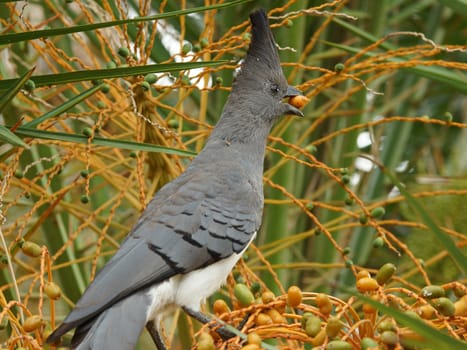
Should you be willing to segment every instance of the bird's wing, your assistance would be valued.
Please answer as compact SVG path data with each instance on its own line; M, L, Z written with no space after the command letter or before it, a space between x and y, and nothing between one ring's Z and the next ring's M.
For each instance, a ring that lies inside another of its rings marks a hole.
M220 171L211 180L208 174L200 172L185 173L169 185L174 187L160 190L161 195L155 197L116 254L98 274L64 322L66 328L70 329L93 317L104 309L131 294L146 287L163 281L177 274L184 274L208 265L243 250L259 227L262 213L262 195L241 171Z

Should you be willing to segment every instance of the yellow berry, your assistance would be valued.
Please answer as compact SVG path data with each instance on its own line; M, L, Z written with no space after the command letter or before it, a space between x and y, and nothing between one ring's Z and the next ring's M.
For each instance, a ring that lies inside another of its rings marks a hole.
M24 241L26 242L22 243L21 248L24 254L31 257L38 257L40 256L42 252L42 248L37 244L33 242L28 241Z
M264 304L267 304L275 300L275 296L272 292L268 291L266 291L262 293L261 298Z
M267 313L270 317L274 324L275 323L285 323L285 319L284 318L279 311L273 308L273 309L268 310Z
M357 281L356 286L359 292L368 292L377 290L379 287L378 282L374 279L369 277L365 277L358 280Z
M33 315L31 316L30 316L24 321L23 328L25 332L30 332L34 331L40 327L41 325L42 327L43 322L42 318L38 315Z
M269 325L273 324L273 321L269 315L264 313L259 313L256 318L256 323L258 326Z
M61 290L59 286L56 283L52 282L47 282L44 287L44 292L50 299L55 300L59 299L61 295Z
M260 336L255 332L252 332L247 335L247 340L248 344L252 344L261 345L262 340Z
M367 278L371 277L370 273L366 270L360 270L357 274L356 279L358 280L362 278Z
M325 294L319 293L316 298L316 303L321 313L325 314L326 315L330 314L332 310L332 304L328 296Z

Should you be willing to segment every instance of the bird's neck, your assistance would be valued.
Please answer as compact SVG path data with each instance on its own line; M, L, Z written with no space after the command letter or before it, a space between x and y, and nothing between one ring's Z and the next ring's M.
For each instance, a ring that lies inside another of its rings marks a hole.
M264 157L267 138L271 128L270 123L265 123L257 116L248 115L244 110L240 115L238 110L233 114L226 108L219 121L210 136L202 152L213 153L217 155L215 159L227 159L232 160L232 167L244 167L245 170L254 180L262 183ZM202 157L201 159L207 159L210 157Z

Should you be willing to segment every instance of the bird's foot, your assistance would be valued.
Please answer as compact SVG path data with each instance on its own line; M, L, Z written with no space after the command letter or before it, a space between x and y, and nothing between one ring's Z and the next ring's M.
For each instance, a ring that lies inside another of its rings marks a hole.
M167 348L160 334L154 321L150 321L146 324L146 328L155 344L157 348L157 350L167 350Z
M234 332L230 330L221 323L214 320L210 317L198 311L196 311L186 307L183 307L183 310L189 315L197 320L203 324L210 324L210 328L214 330L222 339L224 342L232 338L238 336Z

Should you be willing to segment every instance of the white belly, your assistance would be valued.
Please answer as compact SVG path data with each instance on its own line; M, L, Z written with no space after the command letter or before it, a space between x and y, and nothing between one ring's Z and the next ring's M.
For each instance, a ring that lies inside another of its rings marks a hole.
M225 282L228 275L244 252L247 248L238 254L234 254L227 258L201 269L192 271L186 274L173 276L168 280L157 285L149 289L148 292L152 300L147 316L147 321L154 320L158 325L162 318L175 309L175 307L187 307L192 310L199 311L201 303L204 303L205 299L211 295L221 287ZM254 239L255 235L251 238Z

